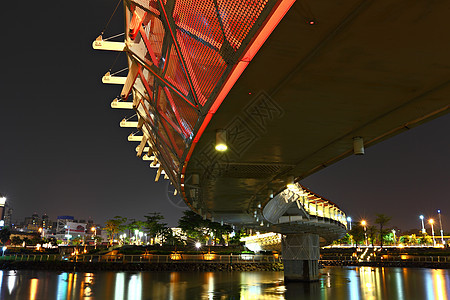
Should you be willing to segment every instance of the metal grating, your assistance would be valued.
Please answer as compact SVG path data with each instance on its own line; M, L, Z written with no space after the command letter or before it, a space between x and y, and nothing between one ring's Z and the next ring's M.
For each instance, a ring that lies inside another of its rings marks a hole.
M217 84L224 73L227 66L220 54L214 49L208 46L196 39L192 36L180 30L177 30L177 38L179 42L181 50L186 62L188 70L190 75L200 104L203 106L205 105L214 88Z
M189 89L187 79L175 48L173 44L170 49L169 56L167 63L167 67L165 75L165 78L177 88L182 94L187 95Z
M177 180L180 170L180 161L190 144L195 134L194 129L198 127L199 116L205 114L214 100L222 84L240 58L244 43L251 40L250 32L255 33L258 25L263 23L262 15L267 16L276 3L265 0L172 0L168 5L166 0L125 0L126 7L129 11L126 32L131 39L128 44L128 54L132 60L144 63L134 86L135 95L140 94L144 105L140 104L137 108L139 116L144 117L145 124L156 144L166 171L174 172L170 177ZM254 165L245 167L228 165L224 172L233 177L264 177L280 171L281 166Z
M251 0L231 1L225 0L217 0L218 10L222 22L225 35L227 40L234 50L237 50L241 46L244 39L259 17L268 1L269 0L261 0L259 1Z
M293 166L282 164L226 164L220 172L222 177L235 178L265 178L272 177L277 174L286 171Z

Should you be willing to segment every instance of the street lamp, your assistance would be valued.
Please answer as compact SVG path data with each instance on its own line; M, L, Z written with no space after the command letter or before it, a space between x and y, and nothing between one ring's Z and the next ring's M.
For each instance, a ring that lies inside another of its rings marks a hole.
M425 216L421 215L418 217L421 219L422 229L422 234L426 234L426 232L424 224L424 217Z
M362 219L361 224L364 228L365 244L367 247L367 238L366 227L367 223L364 219L363 221Z
M434 220L433 219L429 219L429 222L431 226L432 230L433 245L436 246L435 236L433 224L434 224Z
M392 229L394 244L395 246L396 244L396 230L394 229Z
M135 229L134 234L135 232L135 243L137 246L137 243L139 231L138 229Z
M197 249L197 250L201 247L201 243L197 241L195 244L195 246Z
M440 225L440 229L441 237L442 245L446 244L445 243L443 236L443 231L441 217L441 212L442 211L438 210L439 221Z
M97 235L96 231L96 227L92 226L94 227L91 227L91 231L94 232L94 238L95 250L97 245L96 233Z
M352 220L351 217L347 217L347 221L349 225L349 230L352 230L352 222L351 224Z

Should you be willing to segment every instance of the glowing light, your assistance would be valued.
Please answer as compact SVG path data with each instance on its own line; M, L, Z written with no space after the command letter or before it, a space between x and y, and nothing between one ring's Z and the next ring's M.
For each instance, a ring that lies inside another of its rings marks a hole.
M216 150L222 152L227 150L227 148L228 150L227 145L223 144L217 144L215 147Z
M28 299L32 300L36 299L37 290L38 286L38 280L37 278L33 278L32 280L31 278L30 289L30 298Z
M216 133L216 142L215 149L218 151L222 152L227 150L228 149L227 144L227 140L226 131L224 130L217 130Z
M429 223L432 224L434 224L434 219L429 219Z
M172 253L170 257L171 257L171 260L181 260L182 256L181 258L181 254L177 253Z
M290 190L296 189L295 188L296 186L294 180L294 176L288 176L287 180L287 184L286 187Z
M364 220L362 220L361 223L362 226L366 226L367 222Z
M215 258L215 254L208 252L208 253L203 255L203 259L206 260L214 260Z
M201 243L200 242L197 242L196 241L195 246L198 250L201 246Z

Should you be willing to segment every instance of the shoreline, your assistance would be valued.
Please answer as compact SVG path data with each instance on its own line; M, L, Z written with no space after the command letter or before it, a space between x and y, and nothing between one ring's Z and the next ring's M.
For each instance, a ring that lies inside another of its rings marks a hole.
M47 270L68 272L79 271L83 272L104 271L280 271L284 270L282 263L194 263L188 262L166 263L124 263L102 262L79 262L57 261L2 261L0 264L0 270Z
M235 271L284 271L283 263L196 263L188 262L166 263L125 263L103 262L80 262L58 261L2 261L0 264L0 270L46 270L66 272L72 272L76 271L83 272L108 271L196 271L211 272L224 271L228 272ZM327 267L342 267L346 266L355 267L391 267L414 268L450 269L450 263L422 262L362 262L340 261L319 261L320 269Z

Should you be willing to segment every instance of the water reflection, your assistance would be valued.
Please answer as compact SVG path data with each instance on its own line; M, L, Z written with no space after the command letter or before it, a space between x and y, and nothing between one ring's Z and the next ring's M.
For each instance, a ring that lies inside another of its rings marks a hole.
M321 279L315 283L284 283L283 272L131 272L61 273L46 271L0 271L0 299L25 299L29 300L46 299L70 300L75 299L96 299L127 300L164 299L172 300L193 299L314 299L359 299L447 299L450 295L450 285L449 270L355 267L329 267L321 270Z

